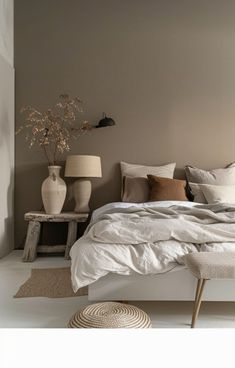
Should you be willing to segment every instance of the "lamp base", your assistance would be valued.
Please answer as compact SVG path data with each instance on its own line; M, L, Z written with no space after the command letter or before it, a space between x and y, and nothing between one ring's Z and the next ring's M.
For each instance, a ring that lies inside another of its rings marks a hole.
M91 193L91 184L90 180L83 179L79 179L74 182L74 195L75 203L76 203L74 211L77 213L87 213L90 211L89 204Z

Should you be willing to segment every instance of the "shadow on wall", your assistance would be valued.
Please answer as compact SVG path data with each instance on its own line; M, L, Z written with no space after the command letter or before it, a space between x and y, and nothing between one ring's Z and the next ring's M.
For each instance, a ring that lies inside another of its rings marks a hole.
M179 179L183 179L187 178L185 176L185 170L181 168L177 168L177 166L174 173L174 178Z
M0 195L1 205L0 214L1 212L0 239L0 258L4 256L10 252L14 247L14 229L13 208L14 174L13 167L12 169L13 154L11 151L12 147L11 140L10 122L10 117L3 103L1 105L0 128L0 137L1 173L2 171L1 180L1 191Z
M6 195L7 205L7 214L8 214L4 219L2 225L3 223L3 228L1 232L0 243L0 258L4 257L6 255L11 252L14 248L14 227L13 206L13 202L14 180L14 172L15 171L11 170L10 181L7 191L7 197Z
M93 179L92 182L93 186L91 199L90 206L92 210L93 210L107 203L121 201L121 180L120 163L115 163L106 176L105 166L103 172L103 179L100 184L99 179Z
M11 170L9 186L8 185L7 196L7 210L8 216L9 217L5 218L5 230L8 235L8 239L10 246L10 251L14 249L14 169L12 168Z

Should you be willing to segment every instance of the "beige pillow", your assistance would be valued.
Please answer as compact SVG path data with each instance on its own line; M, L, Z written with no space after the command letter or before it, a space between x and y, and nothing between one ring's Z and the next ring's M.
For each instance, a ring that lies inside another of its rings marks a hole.
M123 193L122 202L138 203L148 202L149 192L149 188L148 179L143 177L139 177L135 178L125 176L123 180Z
M188 199L186 195L186 182L185 180L181 180L158 177L153 175L147 175L148 178L150 189L149 201L160 201L171 200L184 201L188 201Z
M190 166L186 166L185 169L187 180L190 183L208 184L215 185L235 185L235 165L234 163L227 166L229 167L211 170L209 171Z
M166 165L158 166L149 166L137 164L131 164L124 162L120 162L122 177L124 176L133 177L147 177L148 174L156 175L157 176L169 178L173 178L176 163L171 163Z
M223 186L213 185L205 185L200 187L206 199L209 204L218 203L226 203L235 204L235 185L227 185Z

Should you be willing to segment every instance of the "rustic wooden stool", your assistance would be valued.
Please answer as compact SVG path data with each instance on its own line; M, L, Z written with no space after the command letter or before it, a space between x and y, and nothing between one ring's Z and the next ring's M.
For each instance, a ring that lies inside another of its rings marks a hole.
M29 221L28 226L27 235L24 248L23 257L23 262L33 262L35 259L38 252L45 253L58 253L65 252L65 259L69 259L69 253L72 246L77 239L77 227L78 223L83 223L87 221L89 214L85 213L81 214L73 212L63 212L57 215L50 215L43 212L27 212L24 217L26 221ZM38 245L40 236L41 227L44 222L68 222L68 229L67 240L66 245Z

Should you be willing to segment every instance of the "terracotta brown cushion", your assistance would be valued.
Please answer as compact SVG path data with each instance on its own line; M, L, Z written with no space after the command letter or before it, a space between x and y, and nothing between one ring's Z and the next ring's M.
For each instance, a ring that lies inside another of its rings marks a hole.
M186 195L186 182L185 180L181 180L165 178L160 177L152 175L147 175L150 188L149 201L160 201L169 200L188 201L188 199Z
M186 265L189 269L193 275L199 279L235 279L235 252L202 252L198 253L191 253L185 256L184 259Z

